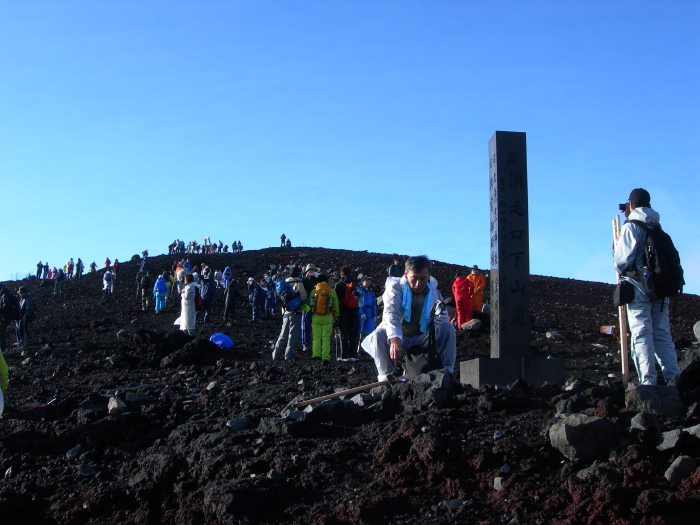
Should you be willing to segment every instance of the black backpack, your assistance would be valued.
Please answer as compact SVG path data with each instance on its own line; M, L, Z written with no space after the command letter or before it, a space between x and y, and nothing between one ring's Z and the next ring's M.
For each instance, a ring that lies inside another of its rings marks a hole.
M18 321L21 317L21 312L19 299L13 294L8 292L4 294L5 298L5 303L4 308L2 312L6 320L13 320Z
M658 300L668 297L674 297L681 293L685 283L679 255L670 236L662 230L660 225L651 227L638 220L629 221L645 229L644 254L645 268L640 270L641 275L638 276L644 286L649 297L653 300Z

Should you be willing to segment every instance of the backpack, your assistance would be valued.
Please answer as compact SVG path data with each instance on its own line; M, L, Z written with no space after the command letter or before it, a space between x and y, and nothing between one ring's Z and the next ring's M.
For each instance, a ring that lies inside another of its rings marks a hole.
M356 289L356 283L352 282L346 282L345 285L345 293L341 301L342 304L349 308L359 308L359 300L358 302L359 293Z
M331 297L331 290L330 285L326 282L319 282L315 287L315 293L311 303L311 312L316 315L328 315L333 313Z
M301 305L301 301L300 294L286 281L278 281L275 286L275 293L277 296L289 311L296 311Z
M5 305L3 313L6 320L13 320L18 321L21 317L21 312L19 299L15 295L11 293L5 293Z
M110 282L112 279L112 274L111 272L107 272L106 274L105 272L104 279L105 281Z
M639 276L648 296L653 300L659 300L664 298L677 296L682 290L685 283L679 255L670 236L662 230L661 226L650 227L641 221L635 220L628 221L638 225L646 231L644 243L644 256L645 268L639 270L643 275Z

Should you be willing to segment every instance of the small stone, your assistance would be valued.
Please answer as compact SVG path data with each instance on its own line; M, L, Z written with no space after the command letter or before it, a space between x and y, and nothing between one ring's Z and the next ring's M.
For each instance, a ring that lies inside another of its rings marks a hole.
M4 478L9 479L13 477L14 477L15 471L14 472L14 467L10 467L5 471L4 476Z
M244 430L250 426L251 422L250 418L240 418L238 419L234 419L227 421L226 425L230 430L235 431L239 431Z
M79 473L83 476L89 477L97 475L97 471L91 466L88 464L81 464L78 468Z
M664 476L671 484L677 484L690 475L698 467L696 462L691 456L680 456L675 459L669 468L665 472Z
M494 480L493 484L493 488L497 491L502 491L503 489L503 484L504 478L502 477L495 477Z
M500 469L500 473L505 474L507 474L506 475L510 473L512 469L511 468L508 464L504 464Z
M206 390L210 392L216 392L220 390L221 388L218 382L214 381L212 382L211 382L207 385Z
M82 454L84 450L82 446L79 443L78 445L69 450L66 454L67 459L74 459L78 457Z
M458 499L453 499L451 500L447 500L443 501L443 504L448 508L452 510L457 510L461 508L464 504L462 500Z
M687 437L688 433L680 429L676 429L674 430L662 433L656 450L663 451L672 450L681 446Z
M494 440L498 440L504 438L504 434L499 431L495 431L497 432L494 432L493 437Z
M285 478L283 474L278 471L274 469L272 469L267 473L267 477L275 481L283 481Z
M546 337L550 339L561 340L565 340L566 338L565 336L555 331L549 331L546 333Z
M118 415L126 411L127 407L126 403L125 403L119 398L115 396L111 396L109 400L108 405L108 414L112 416Z

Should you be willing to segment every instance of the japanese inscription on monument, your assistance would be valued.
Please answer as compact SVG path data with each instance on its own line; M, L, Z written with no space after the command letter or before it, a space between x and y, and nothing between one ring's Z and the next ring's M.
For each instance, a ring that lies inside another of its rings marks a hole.
M530 353L530 284L526 138L525 133L496 131L489 142L490 224L491 290L491 357L528 357Z

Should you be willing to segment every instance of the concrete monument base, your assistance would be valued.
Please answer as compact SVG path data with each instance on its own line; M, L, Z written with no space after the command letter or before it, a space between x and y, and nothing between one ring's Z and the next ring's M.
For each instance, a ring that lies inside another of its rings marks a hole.
M563 385L565 381L565 370L564 361L560 359L549 359L526 357L524 358L479 358L460 363L460 382L478 388L486 384L507 386L518 379L524 379L532 388L537 388L547 381L556 384Z

